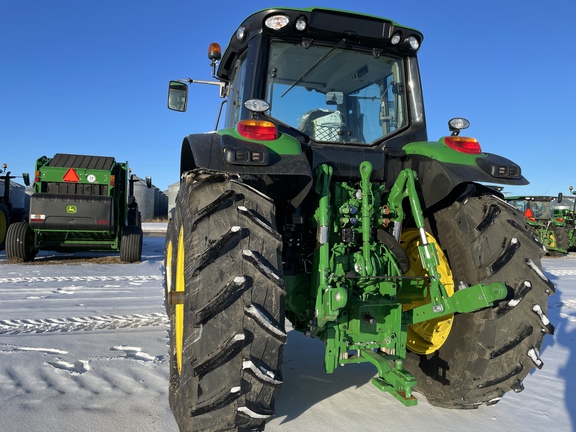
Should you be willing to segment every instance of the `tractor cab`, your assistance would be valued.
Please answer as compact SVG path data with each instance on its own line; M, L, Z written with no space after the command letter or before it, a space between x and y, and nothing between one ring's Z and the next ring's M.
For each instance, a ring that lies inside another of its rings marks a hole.
M223 119L224 127L235 127L239 121L253 119L253 113L243 103L250 99L265 100L270 108L262 115L281 130L304 141L353 145L375 145L409 135L411 139L426 139L423 107L416 55L423 37L419 32L379 18L351 20L338 11L322 9L298 10L277 9L258 12L247 18L239 27L222 56L217 44L210 44L209 54L218 83L188 79L170 82L169 108L180 111L186 110L186 82L221 84L224 90L220 93L228 99Z

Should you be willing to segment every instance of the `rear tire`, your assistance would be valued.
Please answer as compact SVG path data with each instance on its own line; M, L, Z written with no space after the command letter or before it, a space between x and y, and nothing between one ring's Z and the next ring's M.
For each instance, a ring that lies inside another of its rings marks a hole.
M139 226L129 225L124 228L121 241L120 250L120 261L130 263L141 261L143 236L143 231Z
M463 283L468 285L501 281L508 286L509 296L494 307L471 313L455 315L451 331L446 341L438 351L427 355L408 354L405 367L416 376L418 383L415 390L425 395L431 404L449 408L475 408L484 403L488 405L497 403L506 391L523 391L522 382L534 367L542 368L543 363L539 357L539 351L545 334L555 330L546 317L548 295L554 292L554 286L541 271L540 258L544 252L542 246L534 240L522 214L483 188L472 184L466 194L427 218L429 228L438 241L449 260L456 288Z
M281 238L276 229L274 204L269 198L232 176L204 170L195 170L182 178L174 215L167 234L167 288L172 292L184 291L183 304L168 304L171 328L169 401L175 418L181 431L263 430L265 421L273 416L275 391L282 384L281 371L282 352L286 337L284 326L284 285L282 277Z
M6 239L6 254L8 259L12 260L28 262L33 260L37 252L34 247L34 231L29 227L28 223L23 221L11 224L8 228Z

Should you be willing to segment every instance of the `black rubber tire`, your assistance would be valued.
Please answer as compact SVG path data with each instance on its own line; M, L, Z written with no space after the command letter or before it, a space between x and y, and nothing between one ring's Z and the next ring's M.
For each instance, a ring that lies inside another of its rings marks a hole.
M143 237L143 231L139 226L129 225L124 227L120 247L120 261L130 263L141 261Z
M417 377L416 391L426 396L428 402L441 407L467 409L497 403L506 392L523 390L522 382L534 367L542 368L539 352L545 334L555 330L546 317L548 296L554 292L554 287L541 270L540 258L544 252L541 244L535 241L521 213L480 186L470 185L464 194L447 207L436 212L427 218L428 228L438 241L450 263L456 288L462 283L471 285L481 282L503 281L507 286L509 293L507 298L493 307L472 313L456 315L449 337L439 350L426 356L409 353L404 367Z
M285 289L282 275L281 238L276 228L274 204L268 197L232 176L204 170L195 170L182 177L173 219L167 237L177 243L182 228L183 252L178 252L178 246L172 248L173 253L184 255L184 297L182 371L178 373L174 338L176 334L173 319L171 323L171 371L168 401L181 431L244 431L263 430L265 421L274 415L274 393L281 384L281 367L283 346L286 340L284 310ZM173 306L169 305L169 317L174 318ZM179 258L175 256L170 262L175 263ZM172 278L176 278L176 271L171 271Z
M8 260L29 262L35 258L37 252L34 247L34 232L29 226L27 222L22 221L11 224L8 228L6 239L6 253Z

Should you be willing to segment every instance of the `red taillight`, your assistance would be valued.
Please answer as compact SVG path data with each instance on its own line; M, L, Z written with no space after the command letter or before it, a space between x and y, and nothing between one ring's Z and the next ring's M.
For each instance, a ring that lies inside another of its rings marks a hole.
M110 186L114 186L115 184L115 175L111 175L110 178Z
M563 218L559 217L557 218L556 218L558 222L562 222L565 220Z
M454 136L450 136L444 138L446 145L456 151L469 154L478 154L482 153L480 145L476 139L467 137Z
M242 136L250 139L267 141L268 140L274 140L278 138L278 133L276 128L274 124L270 122L266 121L258 120L243 120L237 123L237 127L238 133Z
M40 171L35 171L35 177L34 181L36 182L40 182L41 176L41 175Z
M66 182L78 182L79 180L79 178L76 172L73 168L69 168L63 177L63 181Z

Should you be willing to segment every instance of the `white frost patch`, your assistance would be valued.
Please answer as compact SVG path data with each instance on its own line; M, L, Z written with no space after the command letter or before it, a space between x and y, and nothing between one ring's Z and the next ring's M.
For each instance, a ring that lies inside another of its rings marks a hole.
M534 348L533 348L529 350L527 354L528 356L534 363L537 367L541 368L543 364L542 360L539 357L539 352Z
M275 334L283 338L286 337L286 333L275 327L271 321L257 308L252 304L245 307L246 313L251 316L262 325L271 333Z
M512 308L516 306L522 301L523 297L521 297L519 298L510 300L508 303L508 307ZM531 282L529 281L524 281L524 286L528 288L532 287L531 286Z
M241 230L241 227L239 226L232 226L230 229L231 232L237 232Z
M253 220L255 223L265 230L269 232L273 232L273 231L270 226L268 226L265 222L258 218L254 217ZM247 213L250 211L244 206L239 206L238 205L237 210L243 213Z
M240 386L236 386L231 388L230 393L234 394L240 392L241 388Z
M236 334L233 338L233 342L235 342L245 340L245 335L243 334Z
M69 372L73 375L84 374L91 370L91 368L89 365L89 361L85 360L78 360L73 363L66 362L62 360L58 359L52 362L47 362L47 364L57 369L62 370Z
M74 287L70 287L69 289L63 288L57 288L55 292L54 290L53 293L60 294L69 294L67 295L74 294L75 292Z
M255 412L244 406L245 407L238 407L238 411L243 413L251 418L256 419L266 419L271 417L271 415L269 414L260 414Z
M63 350L47 348L24 347L23 347L15 347L16 350L21 351L30 351L46 353L51 354L66 354L69 352Z
M518 239L514 237L514 238L511 239L511 244L515 244L518 243Z
M127 351L136 352L141 351L141 348L137 347L126 346L120 345L116 345L118 346L111 347L110 350L113 351Z
M546 282L550 281L548 279L536 264L530 259L528 259L527 261L526 259L526 264L533 270L535 271L540 278Z
M539 315L544 325L546 326L550 324L550 322L546 315L543 312L540 306L541 305L534 305L533 310L535 312Z
M133 358L137 360L146 361L151 361L156 360L156 357L143 352L141 348L137 347L125 346L120 345L109 348L112 351L125 351L126 357Z
M248 360L243 362L243 369L248 369L252 371L257 377L263 381L276 385L282 384L282 382L275 379L275 375L272 371L268 370L263 367L258 368L252 361Z
M39 352L49 354L66 354L69 352L53 348L25 347L27 346L4 345L2 346L8 348L6 351L19 352L17 351L32 352Z
M492 399L487 402L488 405L493 405L497 403L501 400L501 397L497 397Z
M276 279L276 280L280 281L280 277L278 276L274 270L260 262L261 266L259 267L261 268L269 275ZM255 260L255 256L254 253L250 250L243 250L243 255L254 258Z

